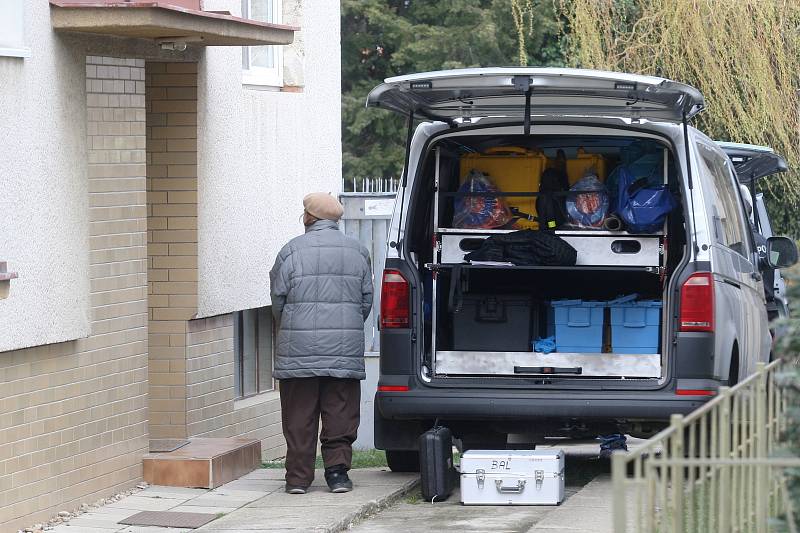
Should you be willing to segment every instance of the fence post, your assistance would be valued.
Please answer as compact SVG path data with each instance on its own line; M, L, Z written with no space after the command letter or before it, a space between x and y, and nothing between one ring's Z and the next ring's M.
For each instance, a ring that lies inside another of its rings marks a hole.
M731 396L730 387L725 386L719 388L719 393L722 398L720 406L719 429L719 459L731 459ZM727 466L721 466L720 470L719 494L718 498L719 508L718 528L720 533L726 533L731 531L731 481L730 477L731 467Z
M766 363L758 362L756 366L756 372L758 377L755 394L756 416L755 424L756 438L756 458L761 459L767 459L767 418L766 413L767 373L765 369ZM769 497L769 490L767 480L768 466L759 464L756 468L756 532L761 533L767 533L768 516L766 503Z
M683 468L674 462L670 469L672 501L672 529L674 533L684 533L683 522ZM684 430L683 415L679 414L672 414L670 420L670 424L673 430L670 442L671 446L669 459L673 461L679 461L683 459L684 437Z
M626 475L627 477L625 459L627 454L621 451L612 453L611 462L613 505L613 521L615 533L625 533L626 529Z

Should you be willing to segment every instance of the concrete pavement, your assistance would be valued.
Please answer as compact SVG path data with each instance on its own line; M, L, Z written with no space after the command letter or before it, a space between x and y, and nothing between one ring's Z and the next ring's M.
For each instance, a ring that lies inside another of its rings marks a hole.
M352 522L394 503L418 484L418 474L394 474L385 469L360 469L349 472L356 488L347 494L333 494L328 491L321 470L317 471L314 484L306 495L285 495L282 469L259 469L214 490L153 486L113 503L94 509L50 530L55 533L189 533L195 531L214 533L293 532L303 531L330 532L345 530ZM141 511L167 511L205 513L219 515L217 519L199 529L166 528L147 526L125 526L117 522Z
M602 474L584 487L585 478L572 476L567 479L565 490L566 500L559 506L464 506L460 504L460 494L457 488L448 501L432 504L413 498L408 498L353 528L353 532L388 533L426 533L431 531L452 532L460 531L467 532L522 533L532 532L541 533L611 533L611 507L610 476ZM592 471L607 466L607 461L583 466ZM573 469L584 462L570 465Z
M461 506L458 490L445 502L432 504L421 501L417 487L419 480L418 474L395 474L385 469L357 469L350 472L356 488L352 493L333 494L328 491L322 471L317 471L315 481L307 495L288 495L283 492L284 469L260 469L214 490L152 486L133 495L83 514L53 529L54 533L186 533L193 531L212 533L297 532L301 531L334 532L351 528L355 531L376 533L401 531L408 533L435 531L491 531L495 533L610 533L612 500L608 460L597 460L598 447L596 442L574 443L555 441L538 448L563 447L567 454L566 477L566 501L560 506ZM116 522L139 512L160 510L207 513L220 516L198 530L171 528L124 526Z
M432 531L514 533L542 532L555 533L612 533L612 498L609 461L598 459L599 447L597 441L591 440L582 442L553 439L540 445L536 449L563 448L566 453L565 501L559 506L464 506L460 504L460 495L458 488L447 501L431 504L422 501L418 498L407 498L376 516L355 526L352 530L357 532L386 533L401 531L405 533L420 533ZM629 439L629 446L634 447L642 442L636 439Z
M554 508L532 527L528 531L528 533L613 533L612 512L613 500L611 478L609 474L602 474L596 478L569 498L560 506Z
M348 472L355 485L353 492L341 494L330 493L324 480L322 470L317 471L315 481L306 495L289 495L283 492L283 470L264 469L255 473L264 481L275 484L279 489L197 530L219 533L251 533L261 531L272 533L305 531L324 532L336 532L346 529L354 522L393 504L419 484L418 474L406 474L392 473L385 469L358 469Z

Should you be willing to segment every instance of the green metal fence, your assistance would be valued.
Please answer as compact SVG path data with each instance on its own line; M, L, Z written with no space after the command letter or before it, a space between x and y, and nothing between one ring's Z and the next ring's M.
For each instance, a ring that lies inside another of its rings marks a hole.
M681 532L768 532L771 518L787 514L793 531L792 509L787 494L784 472L788 467L800 467L800 459L775 457L778 440L784 428L784 414L787 404L783 389L776 386L775 378L783 363L776 361L767 365L759 362L757 372L732 388L722 387L716 397L688 415L673 415L670 426L631 452L613 454L612 471L614 498L614 527L616 532Z

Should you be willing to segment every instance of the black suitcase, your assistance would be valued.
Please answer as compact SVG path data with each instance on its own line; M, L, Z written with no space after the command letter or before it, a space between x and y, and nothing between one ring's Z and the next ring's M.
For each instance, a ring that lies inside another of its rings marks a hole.
M449 428L443 427L436 427L420 435L419 441L421 485L422 495L425 501L433 502L446 500L454 489L456 477L453 463L452 444L452 434Z

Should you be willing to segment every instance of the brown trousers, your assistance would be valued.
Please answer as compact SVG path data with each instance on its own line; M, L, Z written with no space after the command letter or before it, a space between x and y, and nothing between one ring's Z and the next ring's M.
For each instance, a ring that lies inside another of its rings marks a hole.
M309 486L314 478L314 468L320 417L322 422L322 430L319 436L325 468L341 464L350 469L352 457L352 444L356 439L360 416L360 381L356 379L345 379L324 377L280 379L280 392L283 432L287 445L285 483L295 486Z

